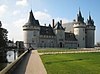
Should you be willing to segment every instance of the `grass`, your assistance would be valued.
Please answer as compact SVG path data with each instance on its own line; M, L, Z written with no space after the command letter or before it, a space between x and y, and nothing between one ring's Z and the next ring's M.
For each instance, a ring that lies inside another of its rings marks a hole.
M42 60L44 64L48 74L100 74L100 53L98 52L96 53L84 53L70 54L63 54L49 55L41 55Z
M60 48L46 48L42 49L38 49L39 54L40 53L44 52L42 53L47 52L64 52L78 50L76 49L72 49Z

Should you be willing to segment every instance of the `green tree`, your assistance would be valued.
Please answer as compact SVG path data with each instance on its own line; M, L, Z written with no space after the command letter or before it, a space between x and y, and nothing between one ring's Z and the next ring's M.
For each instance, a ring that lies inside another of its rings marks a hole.
M7 47L7 35L8 31L6 29L2 28L0 28L0 48L4 48Z
M0 56L1 56L0 59L3 59L1 60L0 61L1 62L5 62L6 58L6 53L7 41L7 35L8 31L6 29L2 28L0 28L0 53L1 51Z
M6 52L7 43L8 39L7 40L7 35L8 31L4 28L2 28L2 24L0 20L0 69L4 68L6 65L7 60L6 55L7 50Z
M96 46L99 46L100 48L100 42L98 42L97 41Z

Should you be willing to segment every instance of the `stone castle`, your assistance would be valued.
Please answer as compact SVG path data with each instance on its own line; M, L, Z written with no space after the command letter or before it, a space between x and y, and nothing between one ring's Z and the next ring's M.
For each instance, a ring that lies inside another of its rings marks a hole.
M34 48L47 48L45 47L50 48L92 48L94 47L95 39L95 29L94 22L89 13L89 18L88 18L86 23L84 22L84 18L83 18L80 10L79 10L77 15L77 19L70 23L68 23L62 24L62 20L59 20L61 21L56 23L56 25L54 19L52 21L52 25L49 24L49 26L41 26L38 20L35 19L33 14L32 9L29 16L29 19L27 23L23 26L24 38L24 43L26 48L30 47L30 46ZM70 24L71 26L69 29ZM66 30L71 29L68 31ZM63 27L65 26L66 28Z

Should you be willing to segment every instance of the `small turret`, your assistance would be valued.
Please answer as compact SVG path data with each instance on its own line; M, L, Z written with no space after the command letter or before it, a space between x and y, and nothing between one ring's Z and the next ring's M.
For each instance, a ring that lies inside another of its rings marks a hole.
M62 25L62 20L60 20L60 24Z
M79 7L79 11L77 15L77 22L84 23L84 18L83 18Z
M59 22L56 23L58 24L56 24L54 29L59 30L66 30L62 27L61 20L59 24Z
M94 22L92 18L91 17L90 12L89 15L89 19L87 19L87 23L85 24L90 25L94 25Z

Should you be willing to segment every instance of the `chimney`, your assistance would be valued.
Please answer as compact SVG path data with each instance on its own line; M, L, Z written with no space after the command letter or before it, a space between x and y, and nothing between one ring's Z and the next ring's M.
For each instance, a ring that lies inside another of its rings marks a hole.
M60 20L60 24L62 25L62 20Z
M52 26L54 29L54 19L52 19Z
M44 24L45 26L47 25L45 24Z

